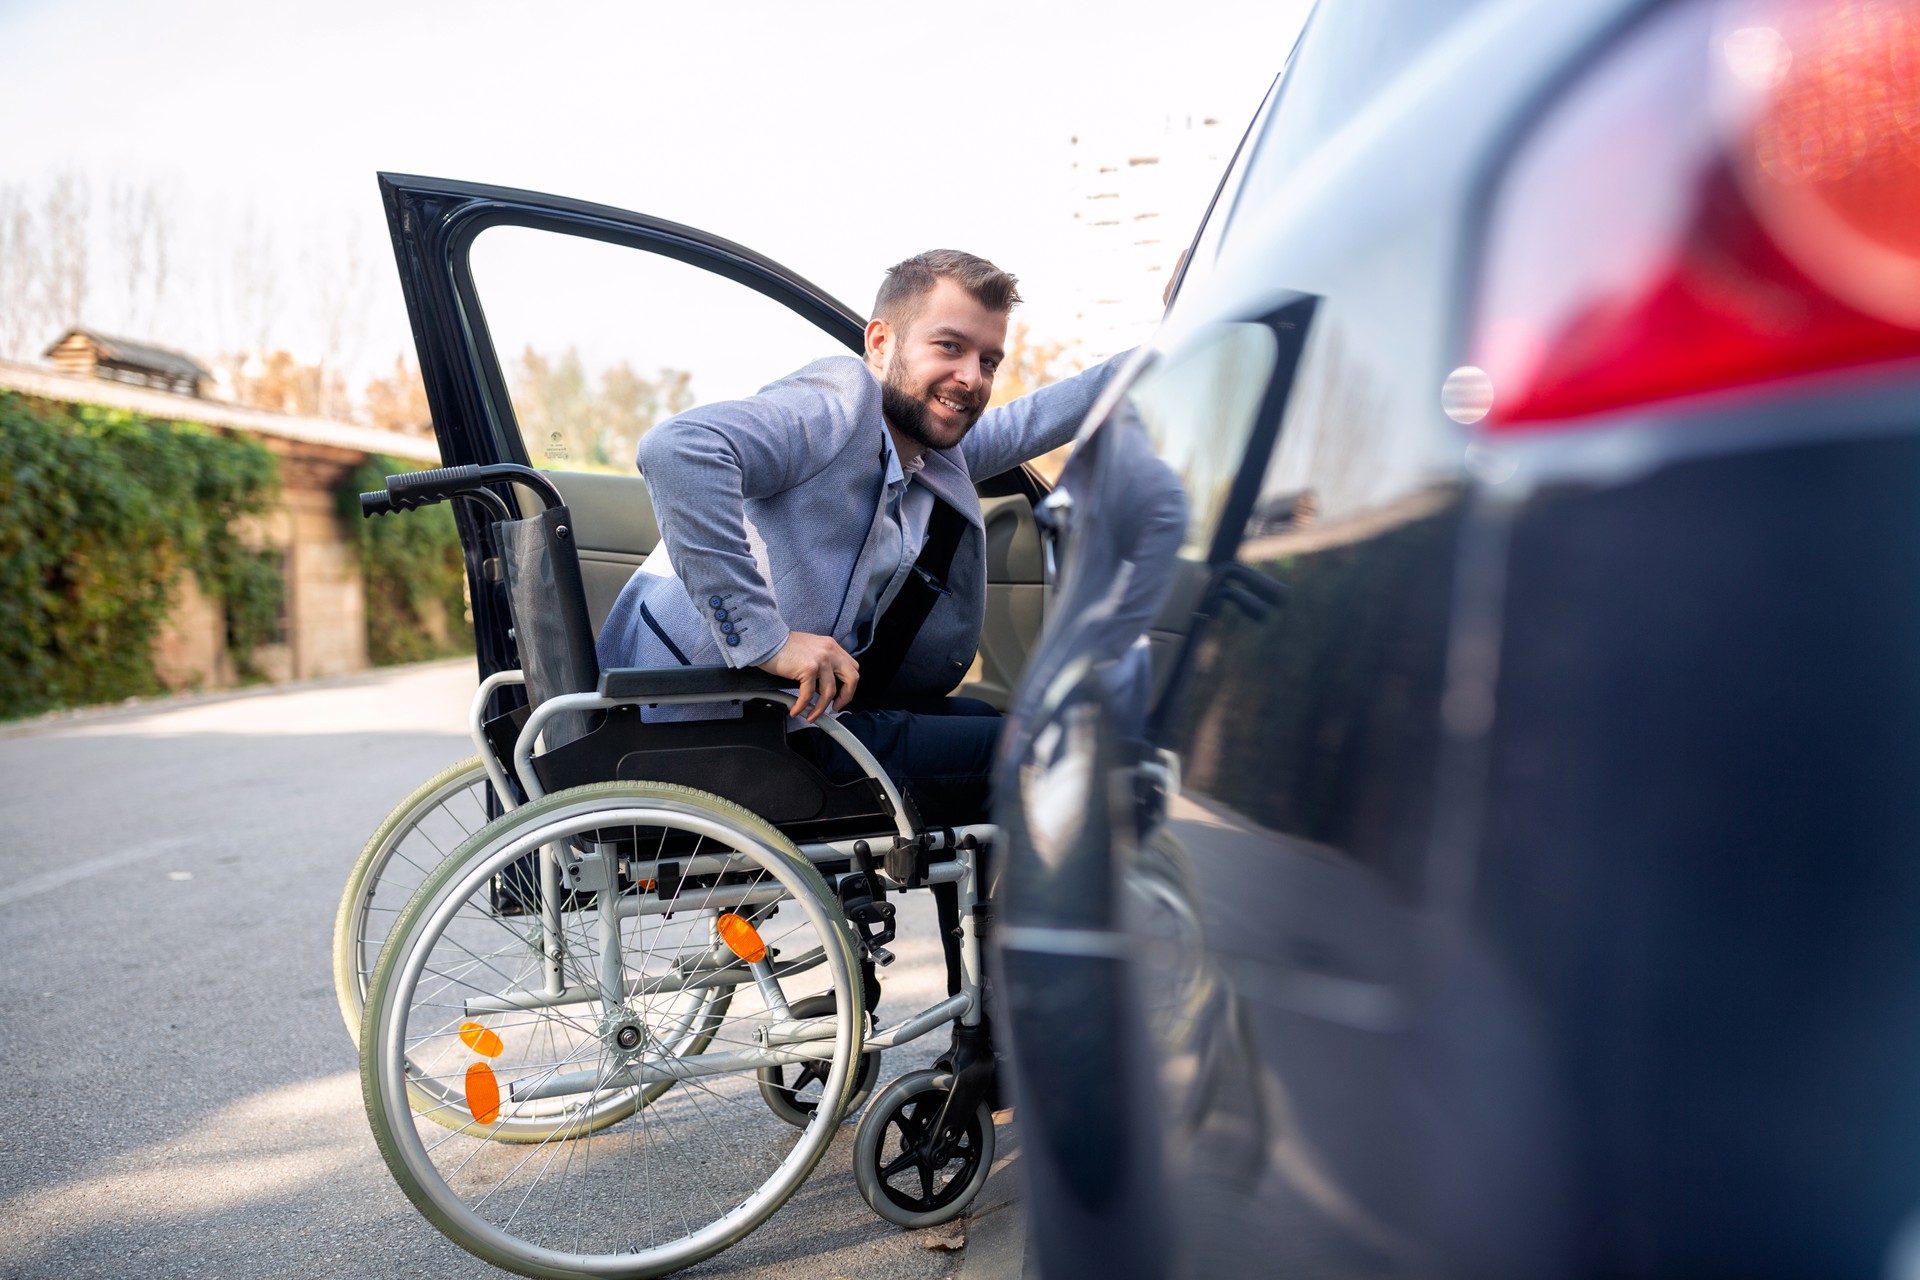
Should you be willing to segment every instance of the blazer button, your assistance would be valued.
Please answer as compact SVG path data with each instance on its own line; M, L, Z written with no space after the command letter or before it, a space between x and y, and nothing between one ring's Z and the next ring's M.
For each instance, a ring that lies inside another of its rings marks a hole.
M709 598L709 603L710 607L717 608L723 604L722 598L716 595Z
M740 637L736 634L729 634L725 636L726 643L730 646L737 646L740 641Z
M727 634L731 637L734 630L734 625L730 622L723 622L721 625L722 632Z
M713 613L716 620L725 621L729 616L727 611L723 608L716 608Z

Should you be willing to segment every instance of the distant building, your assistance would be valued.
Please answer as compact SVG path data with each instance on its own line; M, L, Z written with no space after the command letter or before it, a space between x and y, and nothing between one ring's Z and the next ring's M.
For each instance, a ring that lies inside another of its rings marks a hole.
M1072 217L1079 229L1080 280L1102 282L1078 287L1076 326L1082 361L1098 360L1146 340L1162 313L1161 296L1182 251L1189 245L1239 137L1214 116L1172 116L1139 125L1109 124L1071 139Z
M169 349L102 334L85 328L72 328L43 353L60 371L80 376L106 379L200 398L214 375L187 355Z

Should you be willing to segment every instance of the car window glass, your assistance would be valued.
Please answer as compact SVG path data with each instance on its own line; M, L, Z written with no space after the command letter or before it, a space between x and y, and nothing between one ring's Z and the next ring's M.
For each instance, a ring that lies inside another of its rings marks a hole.
M1231 238L1241 211L1261 208L1272 201L1302 160L1327 140L1461 17L1486 0L1344 0L1316 7L1289 62L1282 98L1276 103L1254 147L1247 172L1230 206L1216 209L1214 218L1223 224L1223 238Z
M1126 396L1145 428L1156 453L1179 477L1188 494L1189 524L1182 556L1204 558L1242 460L1280 350L1273 330L1263 323L1235 323L1212 326L1195 342L1145 371L1128 391Z
M637 441L655 423L692 406L746 396L821 356L850 354L847 348L781 304L733 281L676 260L633 248L541 229L504 225L482 231L469 250L472 276L530 463L543 469L634 472Z
M1169 309L1177 306L1181 295L1193 296L1190 286L1196 286L1212 271L1224 229L1249 165L1255 142L1282 91L1286 74L1284 70L1271 87L1238 146L1191 246Z

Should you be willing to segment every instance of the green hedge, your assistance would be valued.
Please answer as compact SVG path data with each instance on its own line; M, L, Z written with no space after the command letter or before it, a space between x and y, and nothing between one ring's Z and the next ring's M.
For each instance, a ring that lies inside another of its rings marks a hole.
M235 657L243 665L250 646L269 638L285 592L275 557L242 548L230 530L235 518L264 510L278 492L278 468L272 453L256 442L224 436L197 425L155 420L93 406L64 406L0 391L0 685L7 695L0 715L13 716L161 691L151 655L173 588L184 570L194 570L204 591L225 604Z
M465 596L464 557L451 508L439 505L372 519L361 517L358 493L380 489L386 475L419 469L418 465L373 455L343 481L337 493L341 517L358 530L365 593L369 659L379 666L472 652L472 637Z

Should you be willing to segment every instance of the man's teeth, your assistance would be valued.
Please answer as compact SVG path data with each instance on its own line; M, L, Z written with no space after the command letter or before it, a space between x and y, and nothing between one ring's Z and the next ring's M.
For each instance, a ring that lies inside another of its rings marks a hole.
M949 399L945 397L936 395L934 398L945 407L951 411L957 413L962 413L966 412L966 406Z

